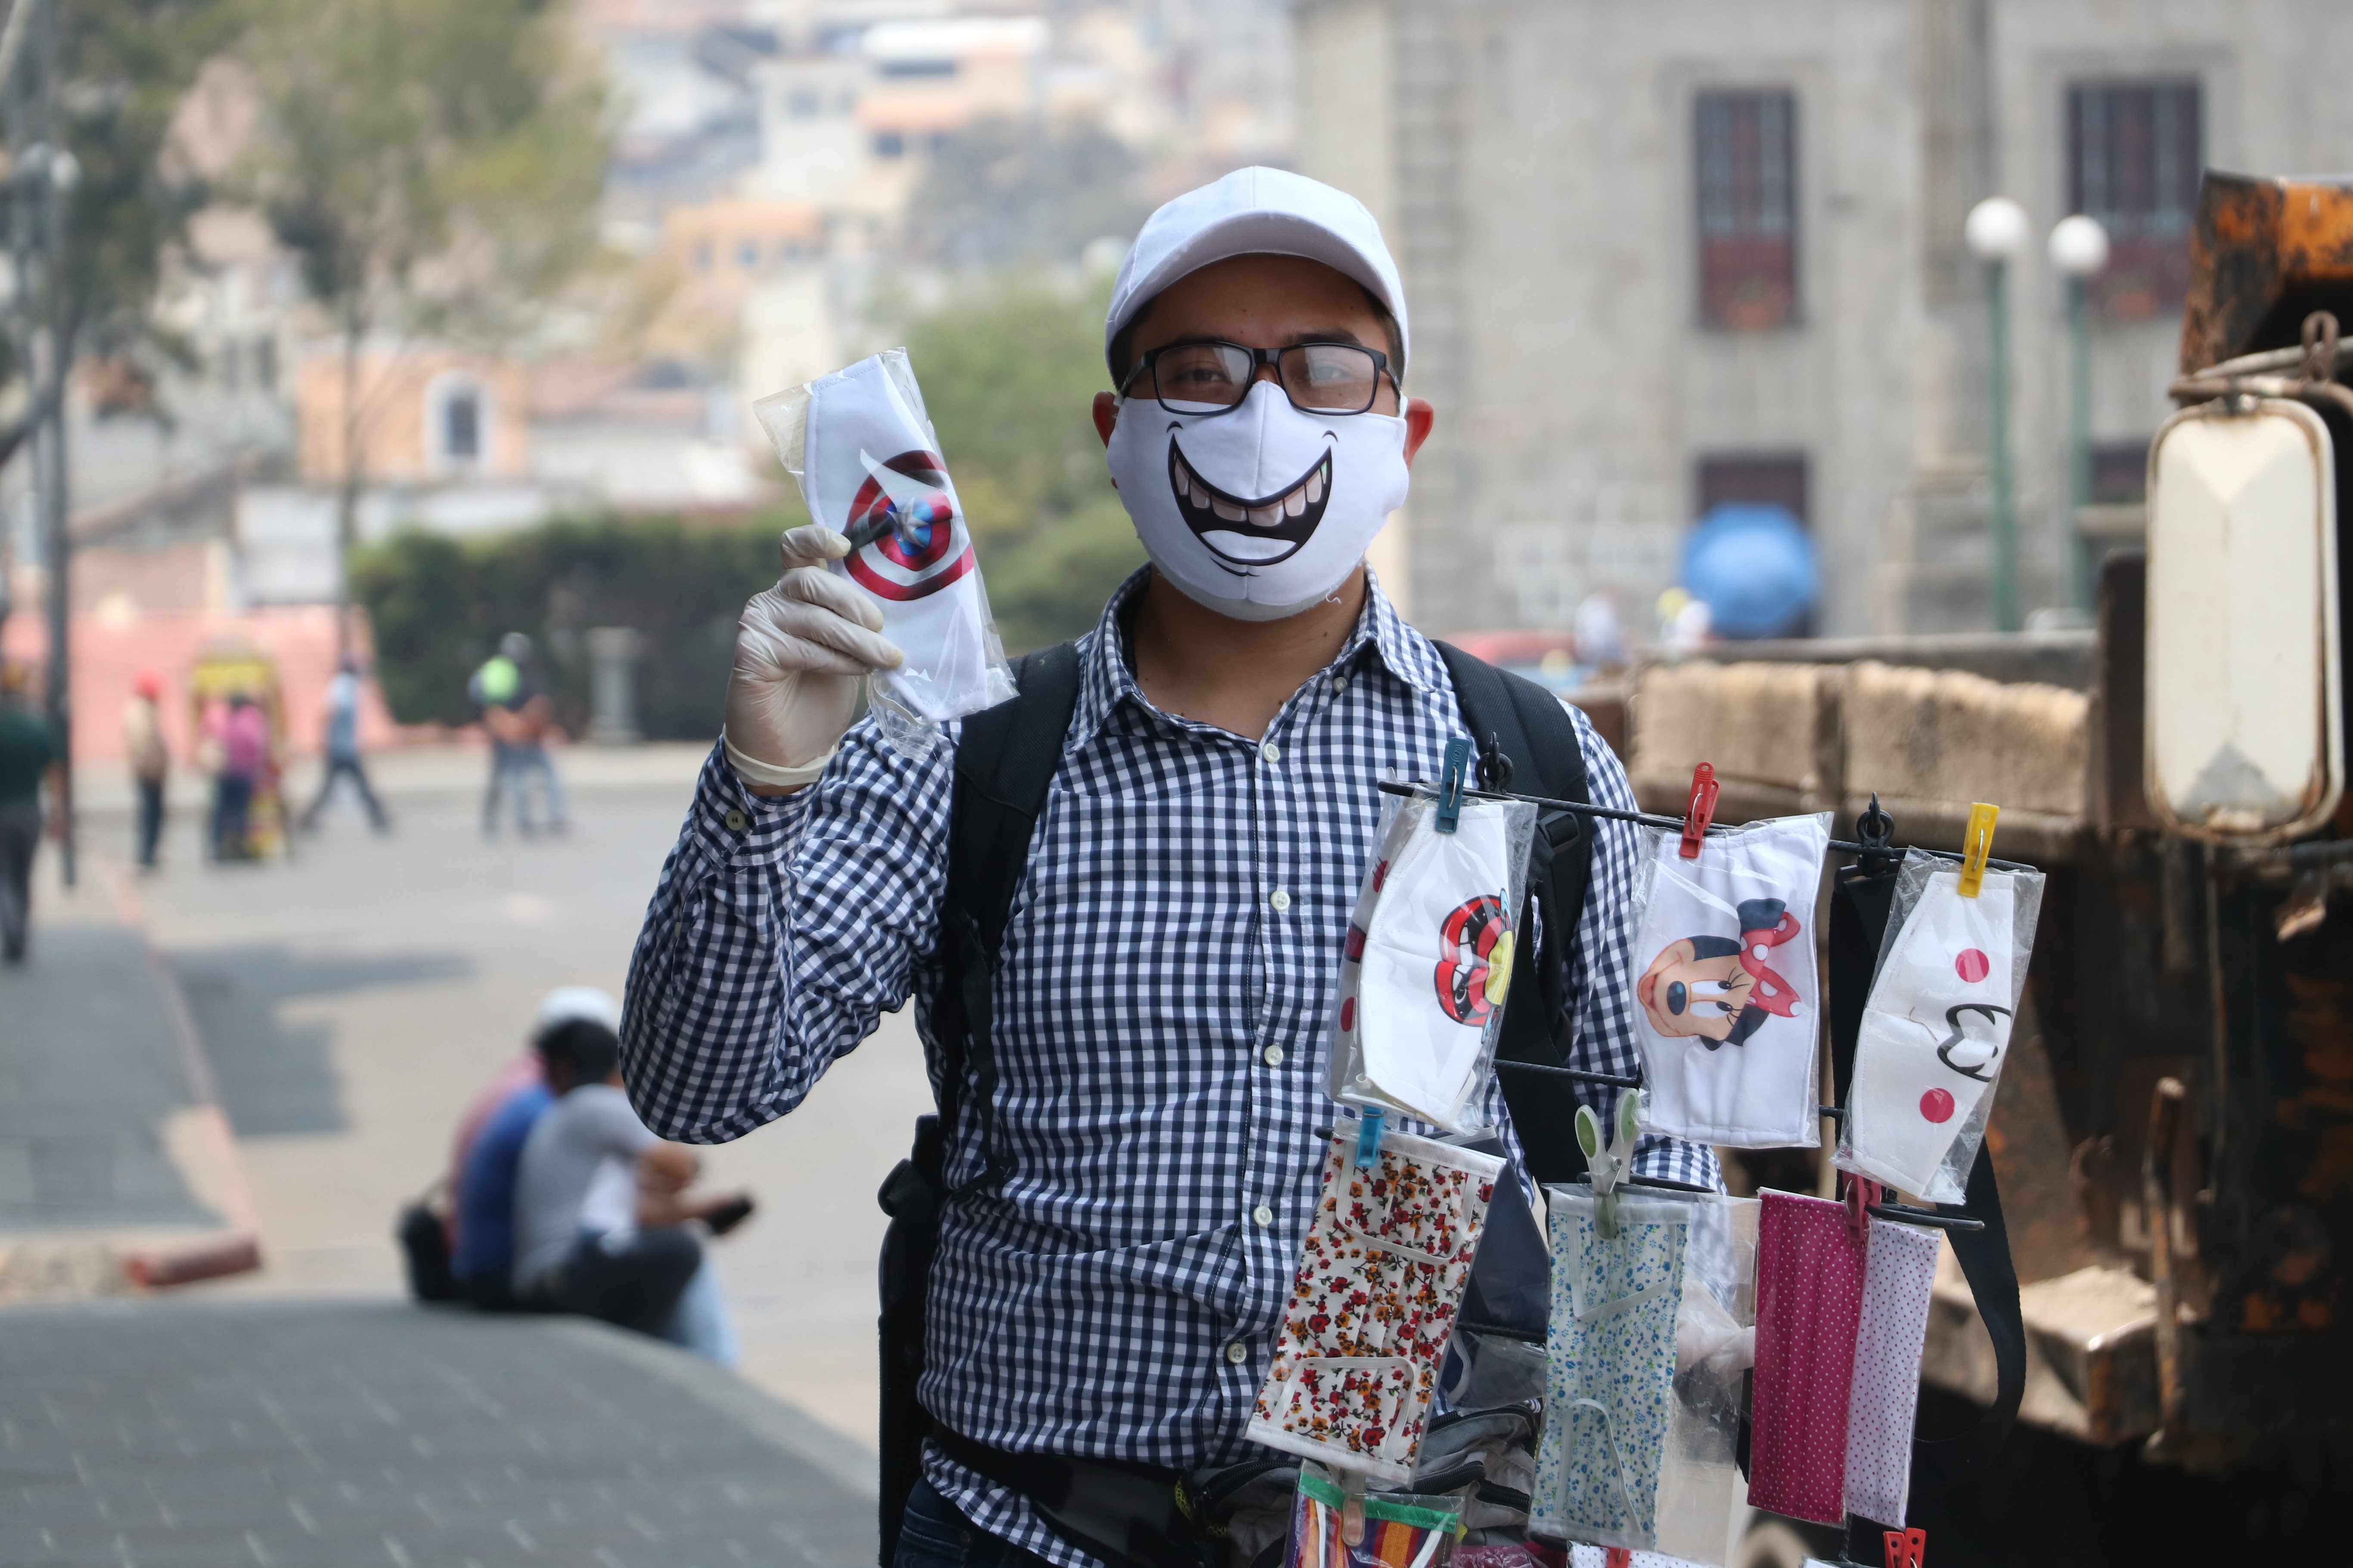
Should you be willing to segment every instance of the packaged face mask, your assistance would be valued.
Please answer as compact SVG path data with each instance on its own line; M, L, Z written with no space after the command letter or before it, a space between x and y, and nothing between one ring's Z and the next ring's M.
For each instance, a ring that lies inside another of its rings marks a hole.
M1322 1200L1304 1242L1268 1376L1245 1434L1253 1441L1393 1483L1408 1482L1489 1205L1505 1164L1498 1158L1395 1132L1385 1133L1371 1165L1356 1165L1356 1126L1337 1127L1325 1164Z
M1552 1373L1530 1519L1531 1531L1549 1539L1644 1549L1655 1544L1661 1477L1670 1423L1685 1255L1695 1204L1676 1197L1618 1194L1610 1234L1606 1234L1593 1193L1576 1187L1547 1188L1555 1300L1546 1341Z
M1293 616L1332 594L1356 568L1386 520L1407 498L1406 421L1377 413L1310 415L1296 408L1273 381L1260 381L1237 406L1174 412L1150 396L1124 398L1105 456L1112 477L1151 561L1181 592L1211 609L1240 620L1267 621Z
M1394 1492L1366 1492L1356 1500L1364 1521L1360 1542L1353 1547L1346 1544L1347 1496L1339 1479L1311 1461L1301 1468L1295 1498L1292 1535L1285 1559L1286 1568L1445 1568L1462 1532L1463 1500L1454 1496L1430 1496Z
M1846 1204L1769 1190L1762 1194L1756 1294L1757 1324L1748 1499L1750 1505L1814 1523L1842 1523L1852 1388L1862 1300L1866 1236L1853 1226Z
M812 520L847 536L867 524L891 524L830 568L869 592L884 612L883 634L906 655L902 668L870 676L870 698L895 741L925 750L937 724L994 705L1014 695L1009 668L991 618L967 522L941 456L904 349L892 349L815 382L754 402L754 412L770 435L784 466L797 479Z
M1953 862L1911 850L1896 880L1895 905L1857 1038L1855 1066L1836 1163L1843 1168L1936 1202L1960 1203L1985 1131L2031 952L2043 885L2041 873L1986 870L1978 898L1961 896L1959 869Z
M1816 910L1831 817L1820 815L1765 821L1706 838L1697 858L1682 858L1678 835L1654 831L1637 891L1642 912L1631 957L1651 1132L1736 1148L1818 1145Z
M1464 1117L1483 1102L1511 974L1535 808L1527 803L1465 799L1455 833L1437 832L1434 794L1384 797L1384 826L1373 863L1365 875L1345 942L1333 1015L1332 1094L1342 1102L1396 1109L1451 1131L1465 1131Z
M1747 1376L1755 1353L1755 1279L1761 1207L1758 1200L1710 1195L1694 1198L1691 1234L1685 1250L1682 1300L1676 1321L1675 1374L1657 1500L1656 1550L1672 1559L1716 1567L1735 1562L1746 1511L1737 1454Z
M1906 1517L1920 1372L1940 1241L1937 1232L1874 1217L1870 1222L1861 1316L1850 1405L1844 1503L1846 1512L1878 1523L1902 1525Z

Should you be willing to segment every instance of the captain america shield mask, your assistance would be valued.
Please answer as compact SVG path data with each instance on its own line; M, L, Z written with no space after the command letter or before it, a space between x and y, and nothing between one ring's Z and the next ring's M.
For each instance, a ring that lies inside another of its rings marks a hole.
M975 569L976 558L968 531L950 489L944 460L930 452L914 449L877 463L868 459L869 476L853 496L845 532L883 520L892 525L873 542L853 552L844 563L847 573L861 586L885 599L906 602L934 595Z

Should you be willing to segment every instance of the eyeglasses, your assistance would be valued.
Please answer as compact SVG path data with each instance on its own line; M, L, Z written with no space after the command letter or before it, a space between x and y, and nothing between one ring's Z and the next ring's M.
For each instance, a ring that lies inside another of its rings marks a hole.
M1242 403L1261 367L1271 365L1289 401L1303 413L1347 416L1371 409L1388 365L1387 354L1345 342L1309 342L1275 349L1254 348L1222 341L1197 341L1169 344L1147 352L1122 390L1130 396L1140 381L1170 413L1197 415L1226 413Z

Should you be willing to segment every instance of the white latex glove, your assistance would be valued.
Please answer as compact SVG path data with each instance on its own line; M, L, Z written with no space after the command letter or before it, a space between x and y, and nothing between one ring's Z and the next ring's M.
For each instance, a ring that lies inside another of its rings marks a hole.
M741 617L724 713L724 737L731 760L754 784L788 786L810 783L837 748L857 709L859 679L871 671L898 668L903 661L902 651L880 635L883 615L869 595L821 563L848 555L849 543L841 534L817 523L784 532L780 546L783 572L776 586L753 596Z

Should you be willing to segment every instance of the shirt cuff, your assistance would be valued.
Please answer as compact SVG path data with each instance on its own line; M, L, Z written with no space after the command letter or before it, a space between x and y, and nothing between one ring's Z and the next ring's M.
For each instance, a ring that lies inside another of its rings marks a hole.
M771 863L783 859L797 843L808 816L817 786L805 787L783 797L754 795L725 757L723 746L715 743L700 776L689 818L690 832L710 865Z

